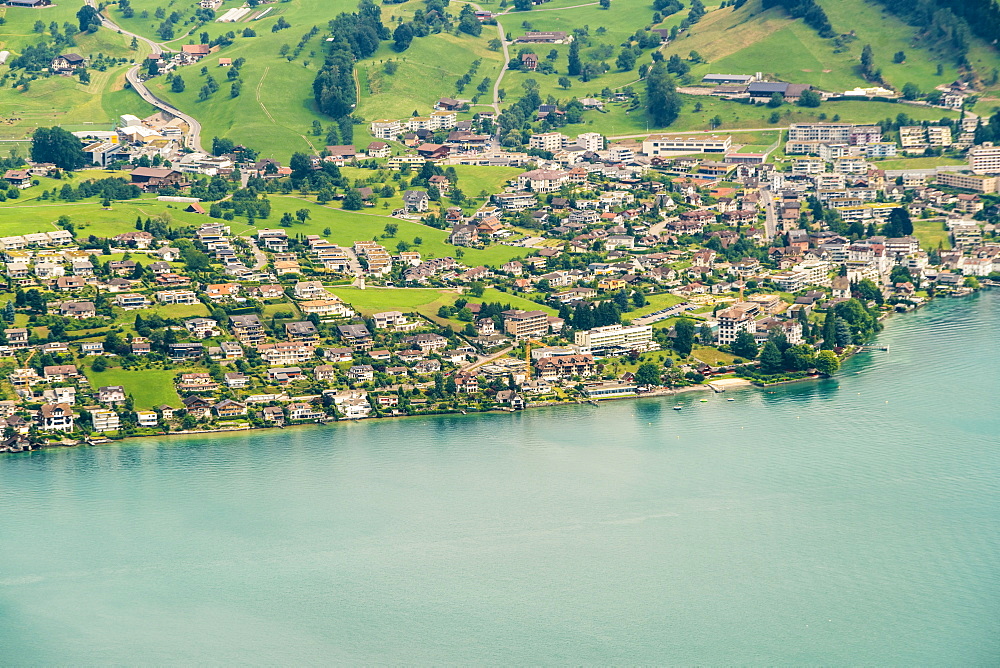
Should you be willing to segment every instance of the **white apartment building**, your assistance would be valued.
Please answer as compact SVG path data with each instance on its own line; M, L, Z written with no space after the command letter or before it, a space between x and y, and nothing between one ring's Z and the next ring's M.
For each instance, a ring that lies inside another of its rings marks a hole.
M755 330L754 315L758 309L756 304L740 303L717 313L718 325L718 344L731 344L740 332L752 332Z
M665 135L653 135L643 140L643 153L648 156L656 156L689 153L726 153L732 146L732 137L688 135L671 136Z
M533 149L550 152L555 152L564 148L568 143L568 138L563 134L556 132L548 132L546 133L540 133L532 134L529 140L529 147Z
M850 145L845 143L821 143L818 148L818 153L820 158L826 161L832 161L838 158L850 155Z
M833 169L834 173L847 175L850 174L858 175L867 173L868 165L866 158L857 156L849 156L845 155L833 160Z
M373 137L384 140L394 140L403 130L402 124L397 120L384 119L372 121L370 125L370 131Z
M795 159L792 165L792 174L797 175L822 174L826 169L826 162L820 158L807 157Z
M100 432L118 431L120 427L120 419L118 413L114 411L103 409L91 411L91 416L94 430Z
M586 150L596 152L604 149L604 137L599 133L591 132L577 135L576 144L582 147Z
M826 142L849 143L853 126L849 124L827 123L811 123L807 124L790 124L788 134L788 141L811 142Z
M609 325L575 333L574 342L580 353L598 355L613 353L627 350L644 351L656 349L657 345L653 340L652 327L647 325L634 325L630 326L616 325Z
M1000 174L1000 146L996 146L991 142L986 142L981 145L974 146L968 150L968 160L970 169L976 174Z
M927 143L934 146L939 146L946 147L952 145L952 135L950 127L937 125L931 125L926 128Z

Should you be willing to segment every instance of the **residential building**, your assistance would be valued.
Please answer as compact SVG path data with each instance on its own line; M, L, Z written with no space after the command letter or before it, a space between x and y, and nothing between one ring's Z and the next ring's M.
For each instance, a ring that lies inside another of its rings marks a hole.
M569 140L565 135L557 132L549 132L547 133L537 133L530 136L529 143L529 147L538 150L551 152L553 153L560 150L566 146Z
M71 407L67 404L63 403L55 404L43 404L38 412L41 419L41 429L47 431L73 431L74 427L74 418Z
M725 136L679 135L675 136L661 135L653 135L643 140L643 153L648 156L659 156L686 153L727 153L732 146L732 136Z
M968 161L970 169L976 174L1000 174L1000 145L994 145L993 142L984 142L983 144L970 148L968 152Z
M91 411L91 417L94 430L100 432L118 431L120 428L120 417L118 413L112 410L101 409Z
M641 352L657 349L657 345L653 340L653 331L651 326L645 325L637 325L625 326L617 324L576 332L574 336L574 343L580 353L600 356L604 355L619 354L630 351L637 351Z
M948 172L942 171L937 173L935 180L936 185L972 191L982 193L995 193L998 189L998 181L1000 181L1000 177L994 176L987 176L980 174L973 174L958 172Z
M549 332L548 316L545 312L537 310L530 311L516 310L502 312L505 332L518 339L544 336Z
M264 340L265 336L263 326L257 315L237 315L235 316L230 316L230 324L234 334L241 343L248 344L255 344Z
M718 344L731 344L740 332L754 332L754 316L760 308L755 304L742 302L717 313L718 324Z

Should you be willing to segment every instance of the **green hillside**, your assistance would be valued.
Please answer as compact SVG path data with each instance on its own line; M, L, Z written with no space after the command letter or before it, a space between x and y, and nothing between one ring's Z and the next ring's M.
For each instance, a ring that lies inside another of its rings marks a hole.
M111 124L119 114L129 113L146 117L155 109L124 88L127 65L119 64L102 71L96 67L89 68L90 84L83 84L75 77L42 77L30 82L27 88L13 86L13 80L0 87L0 140L0 155L6 156L15 148L26 156L30 135L36 127L60 124L72 130L93 126L103 129ZM7 21L0 29L0 50L11 50L13 60L27 46L49 37L48 25L54 21L62 32L66 23L77 24L75 14L79 6L71 3L37 9L0 7L0 16ZM130 40L113 32L102 29L93 34L79 33L75 36L76 46L70 49L95 61L101 56L131 60L145 56L142 46L134 50L130 48ZM34 32L35 21L41 21L47 26L44 33ZM0 66L0 75L8 74L8 68ZM25 140L22 144L8 140Z
M709 62L692 66L691 77L695 81L708 72L743 73L762 72L774 78L793 83L808 83L827 91L843 91L866 83L858 71L863 45L871 44L877 66L888 83L898 90L907 82L915 82L924 92L955 79L959 73L953 64L915 42L916 29L876 6L860 0L817 0L827 14L835 32L842 35L854 33L853 39L823 39L802 21L789 19L779 7L763 11L759 0L751 0L739 9L726 8L710 12L685 35L663 49L666 55L677 54L685 58L694 49ZM996 52L975 40L969 55L970 63L984 76L1000 64ZM904 63L893 63L893 55L901 50L907 55ZM942 75L935 74L939 61L943 67Z

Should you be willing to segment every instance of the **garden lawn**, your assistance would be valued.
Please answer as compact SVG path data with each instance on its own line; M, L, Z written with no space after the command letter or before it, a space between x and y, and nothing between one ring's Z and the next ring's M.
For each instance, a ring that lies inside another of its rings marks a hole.
M136 409L148 409L165 404L175 407L181 407L180 399L175 389L174 378L178 372L177 370L154 369L126 370L119 367L108 369L102 372L95 372L88 366L84 366L84 371L93 388L118 385L123 386L127 395L132 395Z
M944 249L950 249L951 245L949 235L943 224L940 220L927 220L915 219L912 221L914 229L914 235L919 240L921 248L927 251L938 249L939 246Z
M336 287L329 290L364 315L369 316L374 313L388 311L399 311L405 313L417 312L422 314L431 313L435 314L441 305L451 305L459 296L459 292L452 290L425 288L367 288L363 290L351 287Z
M927 169L945 165L964 165L968 163L964 159L939 156L941 157L934 157L905 158L875 161L871 163L879 169L890 170L921 169Z
M284 212L292 212L305 207L311 214L304 224L297 223L287 230L289 234L314 234L323 236L332 242L344 246L352 246L355 241L376 239L392 252L396 252L396 246L400 240L408 243L426 259L462 255L462 262L470 266L487 265L496 267L512 259L526 256L528 250L496 244L483 249L458 248L447 243L448 232L417 222L398 219L383 214L360 211L347 211L331 205L321 205L299 196L270 195L272 214L270 219L257 221L261 227L273 227ZM234 225L233 234L246 234L255 229L244 225ZM397 225L395 237L383 238L387 224ZM413 244L416 238L421 238L421 244ZM329 235L323 234L327 227L331 230Z
M695 345L692 352L693 357L711 366L722 366L732 364L736 357L731 354L723 352L711 346Z
M645 295L648 305L622 314L626 317L633 320L637 318L683 302L685 298L669 293L661 293L663 294Z

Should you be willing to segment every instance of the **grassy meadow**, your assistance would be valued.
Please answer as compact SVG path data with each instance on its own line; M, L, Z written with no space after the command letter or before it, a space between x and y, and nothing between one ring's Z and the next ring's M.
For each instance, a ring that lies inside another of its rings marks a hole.
M182 406L174 384L174 377L178 372L174 370L152 369L126 370L119 367L109 368L102 372L94 372L88 364L82 367L92 387L110 386L119 385L124 387L126 394L133 396L135 408L139 410L146 409L165 404L177 408Z
M843 91L865 83L858 70L861 50L865 44L872 44L876 63L888 83L899 90L906 82L913 82L926 92L939 84L954 80L958 73L953 64L940 58L925 45L915 43L915 29L877 6L860 0L819 0L837 34L854 32L857 38L838 54L833 40L824 40L800 20L790 20L779 7L763 11L759 0L751 0L739 9L726 8L708 13L689 33L663 49L666 55L676 53L686 58L691 50L697 51L709 62L692 67L692 78L696 80L708 72L754 73L758 70L781 80L796 83L810 83L824 90ZM970 51L970 62L987 74L997 64L996 55L977 41ZM902 50L907 57L904 63L893 63L893 54ZM944 64L942 75L936 75L938 61Z
M27 88L8 85L0 87L0 141L0 155L6 156L15 148L22 156L27 154L31 134L38 126L65 125L80 125L102 130L109 129L120 114L131 113L143 117L155 112L154 108L125 88L125 74L128 64L114 65L103 72L93 67L87 69L91 78L90 84L82 84L77 77L42 77L30 82ZM36 9L0 6L0 16L7 21L0 29L0 49L11 51L14 58L26 47L49 35L49 23L56 22L61 32L64 23L77 24L75 14L80 6L72 4L58 4ZM99 55L131 60L143 58L147 52L142 44L135 50L130 49L130 39L103 28L92 34L79 33L75 36L76 46L70 49L93 60ZM46 23L45 33L36 33L33 29L36 20ZM10 141L23 139L24 143Z

